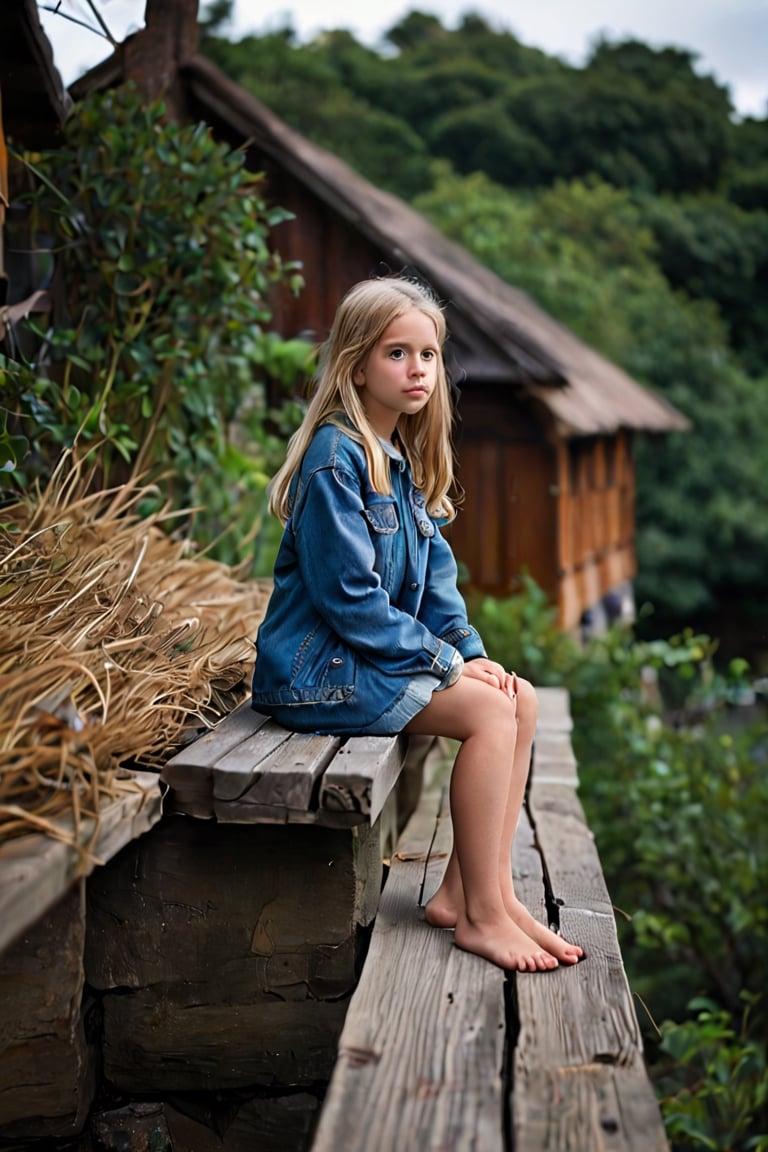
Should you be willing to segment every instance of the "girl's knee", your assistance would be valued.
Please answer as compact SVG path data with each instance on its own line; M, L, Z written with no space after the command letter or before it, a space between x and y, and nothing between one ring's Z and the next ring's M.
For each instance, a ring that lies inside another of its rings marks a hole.
M528 680L517 677L517 716L518 724L521 729L532 734L535 729L538 713L538 701L535 689Z
M517 702L497 689L489 688L471 714L471 723L475 731L500 740L505 747L516 741L518 728Z

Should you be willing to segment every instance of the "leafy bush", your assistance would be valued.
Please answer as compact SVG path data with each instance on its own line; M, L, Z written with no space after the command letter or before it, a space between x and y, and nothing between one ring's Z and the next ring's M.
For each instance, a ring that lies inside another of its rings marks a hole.
M297 291L301 283L296 266L284 266L270 244L270 232L287 214L263 200L259 177L245 170L244 155L216 142L204 125L178 126L165 120L163 104L145 105L129 86L79 103L67 124L65 147L40 157L21 157L37 186L30 198L29 230L41 252L38 276L52 275L65 302L65 315L39 337L31 355L0 360L10 482L23 486L50 472L62 448L77 444L80 451L94 450L103 487L139 471L158 482L161 501L179 508L197 508L190 529L203 544L230 534L216 549L220 559L239 560L258 525L263 492L283 449L283 433L292 429L295 413L268 411L267 392L283 390L310 368L311 348L303 341L285 342L269 331L271 286L287 281Z
M676 1149L741 1149L764 1152L768 1149L768 1130L754 1131L765 1123L768 1106L768 1064L765 1039L754 1037L750 1024L750 1003L744 1008L738 1032L734 1026L733 1018L710 1001L699 999L690 1004L696 1018L679 1025L667 1021L662 1027L662 1039L659 1048L677 1070L668 1083L662 1074L657 1080L667 1129ZM681 1071L685 1079L682 1087L679 1083Z

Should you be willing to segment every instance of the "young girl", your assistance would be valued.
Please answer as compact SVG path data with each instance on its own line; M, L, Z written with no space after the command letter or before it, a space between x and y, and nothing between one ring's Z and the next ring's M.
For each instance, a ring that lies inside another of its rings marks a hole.
M511 846L522 804L536 721L536 695L531 685L486 657L480 636L468 622L453 555L438 526L454 517L450 395L442 355L446 324L439 304L422 287L404 278L383 278L358 283L344 296L321 354L314 396L272 486L271 509L285 525L274 573L274 589L258 634L252 705L292 730L343 735L409 733L448 737L461 743L451 777L450 796L454 844L442 883L424 911L430 925L454 929L456 944L506 969L537 971L577 962L583 951L537 922L514 895L511 870Z

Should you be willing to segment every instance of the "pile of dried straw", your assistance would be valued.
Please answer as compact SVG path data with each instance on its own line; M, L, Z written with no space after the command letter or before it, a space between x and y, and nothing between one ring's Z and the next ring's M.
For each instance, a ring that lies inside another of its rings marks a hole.
M74 840L84 816L96 817L105 801L133 788L129 768L157 769L192 733L207 727L247 697L254 654L253 639L266 602L267 582L241 582L228 567L193 553L188 543L174 541L161 529L161 516L142 518L135 509L146 492L134 484L89 494L80 467L67 459L44 494L0 510L0 839L37 830L69 839L55 822L60 816L74 817Z

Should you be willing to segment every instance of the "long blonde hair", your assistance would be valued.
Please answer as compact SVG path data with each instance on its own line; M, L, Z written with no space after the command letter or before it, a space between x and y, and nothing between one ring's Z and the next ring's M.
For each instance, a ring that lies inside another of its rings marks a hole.
M415 415L401 415L396 426L399 438L411 466L414 482L422 490L430 515L453 519L457 500L453 467L451 400L442 352L446 334L445 319L439 301L417 282L401 277L371 279L355 284L340 301L327 342L321 346L314 392L300 427L290 439L285 461L273 479L270 492L270 511L285 524L290 514L289 497L291 482L318 427L325 423L334 423L363 445L373 488L381 494L391 494L390 462L368 421L354 381L354 373L380 339L391 322L415 307L434 322L439 350L436 386L426 405Z

